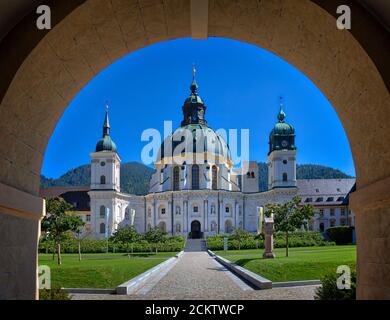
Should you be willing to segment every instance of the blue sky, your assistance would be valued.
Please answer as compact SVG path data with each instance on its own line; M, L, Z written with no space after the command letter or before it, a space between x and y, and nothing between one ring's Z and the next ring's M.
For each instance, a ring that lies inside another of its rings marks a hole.
M320 164L334 167L354 176L355 172L349 144L344 130L333 108L326 98L311 80L294 67L270 52L238 41L216 38L212 38L205 41L182 39L159 43L134 52L118 60L101 72L84 87L73 100L63 114L47 146L42 169L42 174L48 177L57 178L68 170L90 162L89 153L93 151L98 140L101 136L105 110L105 101L109 100L110 112L111 135L117 145L122 162L135 161L141 162L141 151L147 142L141 142L141 135L144 129L153 128L163 131L163 121L172 120L174 128L180 125L182 114L181 108L185 99L188 95L192 76L192 64L196 63L198 90L207 107L206 116L209 126L215 129L250 129L250 156L252 160L265 161L268 150L268 136L275 122L279 107L279 97L283 96L287 122L293 124L296 130L297 160L298 164L309 163Z

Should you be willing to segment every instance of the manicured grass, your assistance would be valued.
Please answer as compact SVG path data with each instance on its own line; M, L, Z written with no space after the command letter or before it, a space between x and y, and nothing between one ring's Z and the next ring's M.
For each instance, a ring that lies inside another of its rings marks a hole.
M51 287L80 288L114 288L120 284L142 273L176 254L171 252L165 253L153 254L148 253L142 254L135 254L129 258L127 254L120 253L118 254L82 254L82 261L78 261L78 254L62 254L63 265L57 265L57 260L52 260L52 254L39 254L39 265L48 265L51 270Z
M335 272L338 265L347 265L355 269L356 261L356 246L328 246L324 247L315 247L293 248L289 249L289 257L285 257L285 249L281 248L275 249L276 259L262 259L263 249L253 250L216 251L216 253L243 267L275 282L288 281L309 280L320 279L326 272Z

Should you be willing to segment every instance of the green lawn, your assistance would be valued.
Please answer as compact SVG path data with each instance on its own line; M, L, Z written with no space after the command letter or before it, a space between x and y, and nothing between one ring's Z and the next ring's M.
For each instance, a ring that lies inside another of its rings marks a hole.
M142 273L176 254L172 252L162 253L152 254L148 253L142 254L135 254L129 258L126 254L121 253L117 254L107 253L109 254L83 254L83 261L78 261L78 254L62 254L63 264L59 266L56 259L53 262L51 254L39 254L39 265L48 265L51 270L51 287L80 288L114 288L120 284Z
M288 281L309 280L320 279L326 273L330 271L336 272L337 265L347 265L355 269L356 261L356 246L328 246L324 247L315 247L293 248L289 249L289 257L285 257L285 249L281 248L275 249L276 259L262 259L263 249L244 250L218 251L216 253L237 264L243 267L275 282Z

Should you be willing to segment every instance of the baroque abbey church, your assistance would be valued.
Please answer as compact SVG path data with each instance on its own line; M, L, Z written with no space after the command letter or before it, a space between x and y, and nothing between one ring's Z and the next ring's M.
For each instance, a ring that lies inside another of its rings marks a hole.
M156 227L171 235L189 235L194 238L221 233L231 233L234 227L239 227L250 232L257 232L260 207L264 207L271 202L283 202L291 200L295 195L301 195L303 202L311 202L315 205L322 205L316 201L322 197L323 211L310 224L311 228L322 230L332 225L332 210L324 214L324 210L328 207L339 210L334 212L333 225L343 224L341 221L344 207L345 224L354 225L348 218L349 211L345 202L346 196L354 184L354 179L296 180L296 157L295 128L287 122L281 103L276 122L269 136L269 151L267 156L268 170L268 191L259 192L258 161L247 161L242 164L240 169L234 167L229 147L224 138L211 128L206 120L206 106L198 93L198 86L194 76L190 89L190 93L182 106L183 118L180 126L162 144L154 164L155 170L150 180L149 194L142 196L123 193L120 189L120 160L116 145L110 135L110 126L107 108L103 129L103 136L97 143L95 151L91 153L91 183L89 192L91 213L89 217L90 230L93 238L102 239L112 234L121 226L134 225L138 232L142 233ZM180 151L175 150L181 146Z

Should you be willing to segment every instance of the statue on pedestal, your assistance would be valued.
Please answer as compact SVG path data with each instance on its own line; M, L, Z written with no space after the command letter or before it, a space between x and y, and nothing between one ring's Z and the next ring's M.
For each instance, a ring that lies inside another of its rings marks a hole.
M265 214L263 217L262 232L264 236L264 249L263 258L275 258L273 239L274 227L274 223L273 214L269 217L268 218Z

